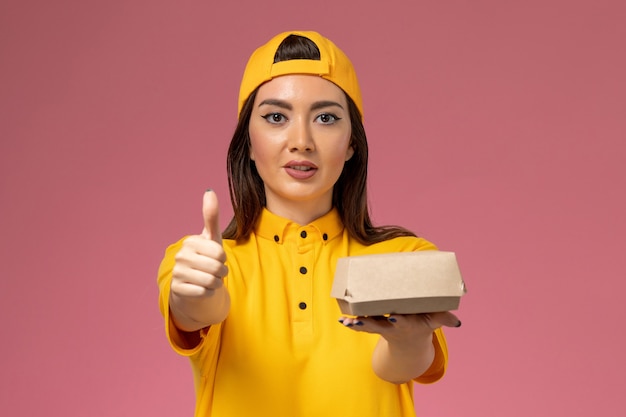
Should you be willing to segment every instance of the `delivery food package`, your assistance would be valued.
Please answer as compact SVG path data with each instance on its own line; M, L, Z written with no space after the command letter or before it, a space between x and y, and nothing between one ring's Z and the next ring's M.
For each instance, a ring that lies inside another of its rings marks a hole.
M357 316L373 316L391 314L415 314L455 310L459 308L460 298L467 292L462 278L454 252L429 250L423 251L379 254L347 257L340 258L337 263L331 294L336 299L343 314Z

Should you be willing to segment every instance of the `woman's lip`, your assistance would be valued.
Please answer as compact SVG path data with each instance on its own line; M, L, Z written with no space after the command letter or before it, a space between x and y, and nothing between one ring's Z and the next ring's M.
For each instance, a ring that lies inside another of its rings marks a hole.
M312 177L317 171L317 166L309 161L291 161L283 166L287 174L296 179L307 179Z
M308 167L312 168L317 169L317 166L313 163L309 161L304 160L302 161L293 160L291 161L290 161L284 165L285 168L302 167Z

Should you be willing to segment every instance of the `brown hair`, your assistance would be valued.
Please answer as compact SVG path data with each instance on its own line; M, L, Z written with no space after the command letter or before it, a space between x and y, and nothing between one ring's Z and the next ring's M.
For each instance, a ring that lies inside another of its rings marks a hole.
M333 206L338 210L341 220L352 237L367 245L401 236L416 236L411 231L397 226L386 226L376 227L372 224L369 214L366 183L367 177L368 151L367 140L360 112L351 98L346 93L351 123L351 145L354 150L353 156L345 163L344 168L333 189ZM228 150L227 161L228 180L231 200L235 216L222 234L225 239L246 239L253 230L266 203L264 184L256 169L254 162L250 158L250 142L248 128L257 89L248 98L241 110L240 117ZM320 52L314 42L302 36L290 35L280 45L275 55L274 62L296 59L320 60Z

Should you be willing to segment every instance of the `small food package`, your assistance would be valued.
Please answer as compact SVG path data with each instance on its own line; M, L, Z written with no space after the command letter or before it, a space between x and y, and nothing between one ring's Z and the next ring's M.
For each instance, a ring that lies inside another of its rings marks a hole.
M447 311L458 309L461 297L466 293L466 288L460 272L454 252L430 250L424 251L379 254L345 257L338 260L331 292L331 296L337 299L341 312L346 315L357 316L375 316L393 314L414 314Z

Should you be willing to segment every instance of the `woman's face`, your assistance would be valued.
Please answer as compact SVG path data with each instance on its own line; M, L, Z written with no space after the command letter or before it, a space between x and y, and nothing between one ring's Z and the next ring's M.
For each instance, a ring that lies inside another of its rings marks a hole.
M253 106L249 127L251 146L250 155L265 186L267 208L274 213L296 220L299 212L307 212L315 217L323 214L331 209L333 187L341 173L345 162L351 158L354 152L350 144L351 128L347 100L343 91L333 83L317 76L305 75L288 75L278 77L264 84L258 89Z

